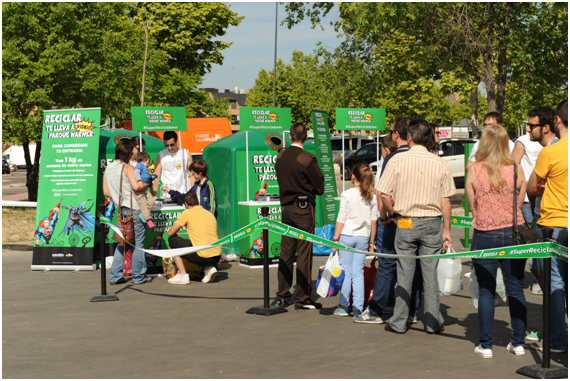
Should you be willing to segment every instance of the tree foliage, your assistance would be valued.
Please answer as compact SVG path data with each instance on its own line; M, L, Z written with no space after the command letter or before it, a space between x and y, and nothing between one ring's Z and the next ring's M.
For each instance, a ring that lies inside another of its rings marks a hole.
M531 105L541 104L549 98L548 94L555 93L555 98L567 97L568 67L568 42L567 3L377 3L345 2L338 5L340 19L333 24L337 31L342 32L345 39L339 51L368 63L375 63L382 70L386 70L384 53L404 43L397 59L410 66L418 66L419 77L411 76L406 80L412 82L419 78L435 81L439 84L451 77L456 90L471 94L481 81L485 84L487 109L503 112L506 102L512 102L505 111L514 111L518 118ZM308 17L314 25L319 25L321 17L333 9L332 3L293 3L286 4L288 15L284 22L290 27ZM507 90L522 89L528 86L529 90L522 99L508 95ZM409 76L409 70L402 70L402 74Z
M3 139L23 144L26 152L28 142L41 141L42 110L87 107L102 107L102 118L113 116L119 120L130 119L130 107L140 105L142 70L145 46L144 20L151 20L149 47L145 85L145 105L185 105L189 117L207 114L214 116L228 116L227 101L210 98L205 92L197 89L203 75L211 69L211 65L223 63L222 51L231 44L217 40L230 25L238 25L243 20L222 3L32 3L2 3L2 83ZM27 154L29 200L35 200L37 196L36 178L38 173L39 149L33 167Z

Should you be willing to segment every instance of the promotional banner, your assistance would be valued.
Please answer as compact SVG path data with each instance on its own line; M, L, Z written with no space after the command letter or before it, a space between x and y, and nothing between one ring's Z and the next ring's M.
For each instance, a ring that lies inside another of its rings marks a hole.
M291 128L291 108L281 108L271 107L267 108L253 107L239 107L239 117L240 131L262 130L287 131Z
M365 108L361 109L353 108L336 108L336 130L385 130L385 109L377 109Z
M164 131L187 131L186 111L184 107L131 107L132 117L132 130L137 132Z
M98 174L98 166L101 108L96 108L63 110L44 110L44 117L42 131L41 157L36 220L36 230L34 234L34 243L32 269L41 269L36 266L92 266L94 240Z
M418 258L418 256L378 253L371 253L359 250L326 240L301 230L267 218L262 218L241 228L235 232L207 246L193 247L165 250L142 250L150 254L162 257L175 257L231 243L254 235L254 229L265 229L278 234L337 249L381 257L396 258ZM554 257L568 261L568 248L564 247L552 242L548 242L481 250L444 254L440 254L421 256L421 258L478 258L501 259L543 258ZM109 224L112 229L120 234L116 226Z
M332 150L331 146L327 112L321 110L313 109L311 112L315 149L315 154L320 168L324 176L325 189L324 194L320 197L323 213L323 225L335 224L337 212L334 198L338 196L335 177Z

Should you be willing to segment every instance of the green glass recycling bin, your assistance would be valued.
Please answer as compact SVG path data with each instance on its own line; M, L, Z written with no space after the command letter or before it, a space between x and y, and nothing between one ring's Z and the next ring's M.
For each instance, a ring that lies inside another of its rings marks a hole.
M261 207L269 207L269 214L268 218L277 221L281 221L281 213L282 209L279 201L250 201L246 202L239 202L239 222L242 227L258 219L262 219ZM262 251L263 249L263 229L255 229L253 236L240 240L240 264L253 267L263 265ZM269 232L268 236L269 248L268 246L269 260L270 265L277 264L279 260L281 236L275 233Z
M280 150L291 144L287 134L278 133L271 131L242 131L223 138L211 144L204 149L203 156L208 165L208 177L214 184L216 191L218 203L218 235L223 237L256 220L259 216L248 212L247 216L242 216L238 203L256 200L255 194L266 184L267 194L279 194L279 189L275 172L275 161ZM239 242L233 242L223 246L223 254L235 254L247 258L251 246L244 246ZM316 226L322 226L323 221L320 197L317 197L315 214ZM304 148L311 153L315 152L314 144L306 142ZM280 242L280 236L274 239Z

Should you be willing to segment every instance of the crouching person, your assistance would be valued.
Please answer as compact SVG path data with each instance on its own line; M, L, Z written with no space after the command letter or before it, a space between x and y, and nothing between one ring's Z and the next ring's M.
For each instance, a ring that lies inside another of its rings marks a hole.
M206 246L218 241L217 221L213 214L200 206L196 193L187 193L183 199L184 205L186 210L182 212L168 232L168 244L171 249L196 246ZM204 267L204 274L203 283L208 283L214 281L217 275L217 271L216 266L221 258L222 250L221 246L209 249L203 250L193 253L173 258L178 270L177 275L167 281L172 284L190 284L189 276L186 272L182 258L184 258L190 262L200 266ZM176 234L182 227L186 227L186 230L190 239L185 239Z

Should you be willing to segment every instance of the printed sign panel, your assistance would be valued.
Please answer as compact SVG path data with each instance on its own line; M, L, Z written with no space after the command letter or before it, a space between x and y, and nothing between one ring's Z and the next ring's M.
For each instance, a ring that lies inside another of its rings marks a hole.
M320 197L323 213L323 224L326 225L330 224L334 225L336 222L336 204L334 198L337 197L337 190L334 169L333 157L332 152L328 122L328 116L326 111L318 110L311 111L315 149L315 154L320 168L324 176L325 186L325 193Z
M261 130L288 131L291 127L291 108L274 108L244 107L239 107L240 131Z
M133 131L141 132L160 131L187 131L186 112L184 107L131 107L132 117L132 127Z
M385 109L372 109L367 108L363 109L351 108L336 108L336 130L385 130Z
M97 192L100 125L101 108L54 110L45 110L42 131L41 157L36 222L36 229L34 236L33 265L91 265L93 261L94 236L97 229L95 220Z

